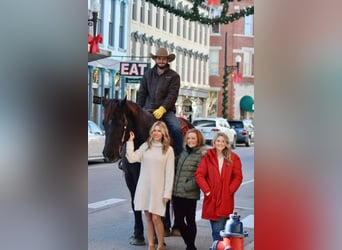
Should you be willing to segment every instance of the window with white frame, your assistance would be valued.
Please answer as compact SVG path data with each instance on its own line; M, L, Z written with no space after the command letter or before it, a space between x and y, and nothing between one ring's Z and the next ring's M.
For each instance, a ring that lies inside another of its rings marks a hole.
M187 81L190 82L191 72L191 62L193 57L190 55L188 55L188 59L187 57L188 61L187 70L188 68L187 73Z
M220 25L218 24L213 24L211 27L211 34L220 34Z
M97 28L96 26L97 30L97 34L103 34L103 27L104 19L103 21L104 13L104 9L105 8L101 7L100 11L98 13ZM104 1L102 0L100 2L100 6L105 6L104 5Z
M152 26L152 5L149 1L148 6L148 25Z
M182 74L181 78L182 76L182 81L185 81L185 76L186 74L185 69L186 61L186 57L184 53L182 55Z
M195 22L194 25L194 42L197 42L198 31L199 23Z
M248 15L250 16L245 16L244 34L247 36L252 36L253 34L253 19L254 15Z
M160 28L160 9L158 6L156 9L156 28Z
M208 42L208 38L207 40L208 34L208 30L204 25L204 38L203 36L204 40L204 45L206 46Z
M188 39L191 40L192 38L192 34L193 30L192 32L192 26L193 22L189 22L188 25Z
M177 16L177 35L180 36L181 34L181 20L180 16Z
M137 0L133 0L132 3L132 18L133 20L137 20Z
M164 8L163 13L163 24L162 25L164 26L162 27L165 32L167 29L167 12Z
M187 20L183 20L183 38L186 38L187 29L187 25L188 21Z
M124 27L126 19L125 11L126 5L124 2L121 2L120 7L120 16L119 33L119 48L124 49L125 47L125 31Z
M170 14L169 23L169 32L172 33L173 33L173 25L174 15L172 14Z
M217 49L211 49L210 51L209 62L209 66L210 66L209 70L209 74L213 76L218 76L219 74L219 50Z
M145 0L141 0L140 7L140 22L143 23L145 22Z
M253 55L252 51L246 51L245 49L243 57L243 75L246 76L252 76L253 72Z
M200 33L199 36L199 43L202 44L203 42L203 34L204 26L201 24L199 24Z
M114 41L115 31L114 33L115 25L115 0L111 0L110 4L111 4L110 8L109 21L109 27L108 38L108 42L109 46L114 46Z

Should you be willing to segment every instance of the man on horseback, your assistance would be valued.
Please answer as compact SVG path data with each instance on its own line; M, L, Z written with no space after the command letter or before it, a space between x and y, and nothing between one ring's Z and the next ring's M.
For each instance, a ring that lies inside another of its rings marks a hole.
M151 57L155 62L154 67L147 71L144 75L141 82L139 90L138 103L144 110L153 110L153 115L157 120L162 119L166 124L169 130L173 140L173 147L175 152L175 156L177 156L183 151L183 135L181 126L175 114L176 110L175 104L178 97L180 86L180 77L178 73L170 68L169 63L175 59L175 54L168 54L167 48L159 48L154 56L151 52ZM169 234L170 224L169 206L168 205L166 215L163 219L166 234Z
M175 114L176 110L175 104L177 100L180 87L180 77L178 73L170 68L169 62L172 62L175 58L175 54L168 54L168 51L164 48L159 48L154 56L151 52L151 57L156 63L153 68L152 68L144 74L139 90L138 104L145 110L154 110L153 115L157 120L162 119L167 125L173 139L173 147L176 153L176 156L182 152L183 146L183 136L181 127Z

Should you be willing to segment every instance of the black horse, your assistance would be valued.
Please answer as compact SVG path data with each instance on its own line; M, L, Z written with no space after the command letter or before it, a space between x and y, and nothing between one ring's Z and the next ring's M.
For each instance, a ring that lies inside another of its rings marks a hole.
M137 149L141 144L145 142L149 135L149 131L153 123L156 121L151 112L143 110L140 106L133 102L126 99L126 97L123 99L107 99L101 98L100 101L104 108L104 115L103 124L106 136L105 145L103 153L107 161L116 162L121 159L119 166L124 172L126 184L130 192L131 198L131 204L135 219L134 226L134 236L133 240L138 240L138 242L142 242L143 236L143 224L141 211L135 211L134 206L134 196L140 172L140 163L129 163L125 156L125 143L129 137L129 131L133 131L135 135L134 144L134 148ZM193 128L192 124L186 120L179 117L179 119L184 135L189 128ZM167 210L166 218L170 217Z

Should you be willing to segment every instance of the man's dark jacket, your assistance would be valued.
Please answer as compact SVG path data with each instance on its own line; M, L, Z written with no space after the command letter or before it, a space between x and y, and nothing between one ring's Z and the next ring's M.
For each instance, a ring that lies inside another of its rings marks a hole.
M157 65L146 72L143 77L141 83L139 90L139 94L138 103L143 109L150 110L154 110L162 106L168 111L176 112L175 104L177 100L180 87L180 77L178 73L173 70L168 66L164 73L158 76L157 69Z

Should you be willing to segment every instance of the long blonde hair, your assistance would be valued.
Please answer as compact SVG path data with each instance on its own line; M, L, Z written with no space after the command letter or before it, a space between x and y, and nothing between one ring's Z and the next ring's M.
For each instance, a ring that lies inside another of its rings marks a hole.
M230 164L232 163L231 156L231 149L228 136L224 133L222 132L218 132L213 139L212 142L213 148L216 141L218 137L223 137L225 142L226 146L223 150L222 153L224 157L224 158L228 164Z
M170 146L171 140L168 129L166 125L163 121L156 121L152 126L149 132L149 137L147 140L147 142L148 146L146 150L150 149L151 148L153 139L152 136L153 131L156 126L159 126L161 130L162 134L162 140L161 142L163 146L162 147L162 151L164 155L168 150Z

